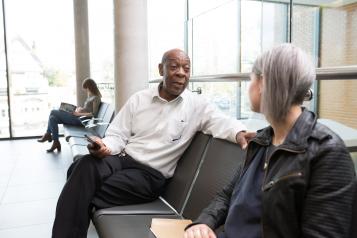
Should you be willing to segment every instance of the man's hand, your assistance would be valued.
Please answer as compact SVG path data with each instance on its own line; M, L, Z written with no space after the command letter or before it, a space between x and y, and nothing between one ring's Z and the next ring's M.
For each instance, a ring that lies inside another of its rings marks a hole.
M90 154L98 158L103 158L106 156L111 155L111 152L109 148L107 147L106 146L99 137L91 136L90 139L94 142L92 142L87 145L88 151L89 149Z
M214 232L211 228L204 224L197 224L199 225L195 225L187 229L184 234L184 238L216 238L216 236Z
M241 131L236 134L236 142L240 145L242 149L246 149L247 146L249 141L250 140L254 137L256 136L256 132L251 132Z

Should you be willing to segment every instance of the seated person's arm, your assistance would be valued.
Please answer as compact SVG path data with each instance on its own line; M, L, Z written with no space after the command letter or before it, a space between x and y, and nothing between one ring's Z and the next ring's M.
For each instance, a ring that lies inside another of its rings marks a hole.
M212 104L205 99L202 99L199 101L200 105L199 107L202 111L198 113L205 116L201 118L200 125L200 130L207 134L211 134L213 137L228 140L232 142L238 143L245 150L248 140L255 136L255 132L246 132L246 127L239 121L234 118L229 117L225 115L220 111Z
M105 134L105 136L102 140L105 145L109 148L111 155L120 154L125 147L129 139L132 134L132 122L135 112L133 104L133 97L131 97L123 106L110 124Z

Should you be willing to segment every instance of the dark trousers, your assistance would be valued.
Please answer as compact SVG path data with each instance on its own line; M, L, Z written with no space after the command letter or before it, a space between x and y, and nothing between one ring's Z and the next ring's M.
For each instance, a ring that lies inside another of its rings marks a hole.
M53 227L52 234L53 238L86 238L89 225L92 209L106 208L121 205L125 205L148 202L156 199L162 192L165 186L166 179L161 173L147 166L138 163L129 156L109 156L102 159L95 158L90 155L86 155L73 163L68 170L67 175L67 181L59 197L56 210L56 215Z

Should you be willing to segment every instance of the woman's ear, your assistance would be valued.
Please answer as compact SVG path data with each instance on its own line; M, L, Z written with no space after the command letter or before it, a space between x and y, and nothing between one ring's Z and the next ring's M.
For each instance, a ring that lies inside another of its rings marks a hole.
M264 80L262 75L258 75L260 76L256 76L258 77L258 81L259 93L262 94L263 90L264 86L263 88L264 82Z

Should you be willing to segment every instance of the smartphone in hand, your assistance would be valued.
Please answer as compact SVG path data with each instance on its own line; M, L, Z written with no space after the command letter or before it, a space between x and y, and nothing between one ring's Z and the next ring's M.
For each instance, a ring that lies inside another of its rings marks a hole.
M89 137L89 136L85 134L84 136L85 136L88 142L89 142L91 143L87 145L88 149L94 150L98 150L101 146L95 141Z

